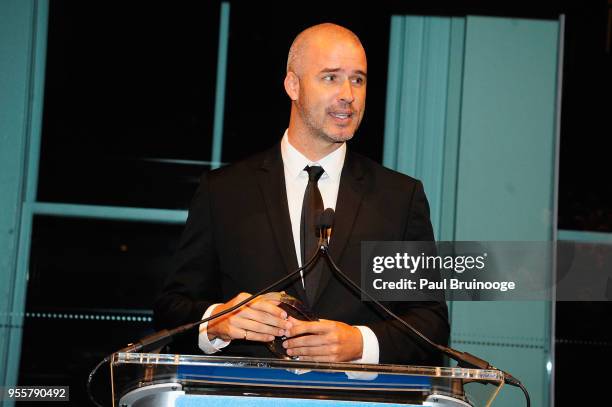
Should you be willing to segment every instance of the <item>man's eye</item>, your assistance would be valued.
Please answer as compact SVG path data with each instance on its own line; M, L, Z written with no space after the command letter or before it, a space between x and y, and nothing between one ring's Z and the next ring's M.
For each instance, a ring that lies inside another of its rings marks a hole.
M360 77L355 77L357 78L353 78L352 82L357 85L361 85L365 83L365 82L364 78Z
M326 75L322 78L326 81L334 81L336 79L336 75Z

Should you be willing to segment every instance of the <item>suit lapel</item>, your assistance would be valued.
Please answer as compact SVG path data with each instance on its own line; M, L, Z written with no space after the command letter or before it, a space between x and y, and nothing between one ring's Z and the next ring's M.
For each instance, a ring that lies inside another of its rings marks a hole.
M341 176L336 206L334 224L330 241L329 251L336 264L339 264L353 229L354 223L360 208L364 191L364 170L360 162L356 156L347 151L347 153ZM325 270L322 274L319 286L314 299L315 305L328 284L333 272L327 264Z
M256 178L262 192L270 224L273 231L274 240L279 250L287 274L297 269L298 265L296 255L288 206L284 174L284 169L280 151L280 145L277 145L266 153L260 167L256 171ZM302 301L306 302L306 297L305 292L302 286L301 280L298 276L292 285L295 290Z

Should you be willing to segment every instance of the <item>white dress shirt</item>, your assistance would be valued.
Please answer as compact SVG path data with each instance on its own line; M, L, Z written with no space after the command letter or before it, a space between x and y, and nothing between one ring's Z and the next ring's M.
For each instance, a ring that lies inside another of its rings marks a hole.
M341 174L346 154L346 143L333 152L316 162L310 161L289 143L287 132L286 130L281 142L281 153L284 169L285 181L289 211L295 247L296 257L299 265L302 266L301 254L300 224L303 198L308 181L308 173L304 170L305 166L320 165L325 171L317 183L322 196L324 208L335 208L338 195ZM362 358L352 361L358 363L379 363L379 344L376 335L368 326L355 326L360 330L363 340L363 351ZM206 354L212 354L227 346L230 342L215 338L211 341L208 340L206 322L199 327L199 346ZM218 304L213 304L206 310L203 319L211 315L214 309Z

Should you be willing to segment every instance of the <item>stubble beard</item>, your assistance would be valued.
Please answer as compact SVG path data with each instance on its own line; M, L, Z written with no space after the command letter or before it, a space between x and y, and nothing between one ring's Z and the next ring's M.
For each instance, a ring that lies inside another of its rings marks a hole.
M347 135L330 134L325 131L324 124L325 118L321 123L317 123L317 120L312 116L308 110L298 105L299 107L298 111L302 119L310 134L319 139L323 140L327 142L336 143L343 143L352 139L359 126L360 120L357 124L354 129L354 131ZM325 112L326 117L328 113Z

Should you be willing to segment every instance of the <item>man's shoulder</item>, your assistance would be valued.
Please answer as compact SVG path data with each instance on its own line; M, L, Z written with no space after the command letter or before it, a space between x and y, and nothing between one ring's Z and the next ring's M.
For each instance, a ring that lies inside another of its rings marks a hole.
M350 159L354 161L354 166L358 168L361 167L364 174L372 179L376 185L380 185L403 186L412 188L421 183L421 181L411 176L388 168L377 162L361 154L351 151L350 154Z
M232 163L223 166L217 169L212 170L207 174L210 179L220 180L224 180L238 177L242 178L252 174L256 171L275 164L280 158L280 147L276 144L275 146Z

